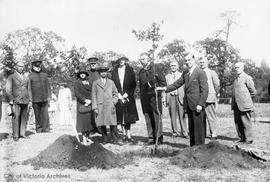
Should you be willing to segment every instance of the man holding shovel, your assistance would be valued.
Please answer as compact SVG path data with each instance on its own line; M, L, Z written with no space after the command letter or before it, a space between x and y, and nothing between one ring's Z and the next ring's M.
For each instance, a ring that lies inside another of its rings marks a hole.
M155 90L157 86L162 87L166 86L166 81L161 69L156 65L152 61L148 53L142 53L140 56L140 62L143 67L139 72L140 92L141 102L142 108L146 123L148 135L148 144L163 143L162 126L161 115L162 111L162 107L161 92Z

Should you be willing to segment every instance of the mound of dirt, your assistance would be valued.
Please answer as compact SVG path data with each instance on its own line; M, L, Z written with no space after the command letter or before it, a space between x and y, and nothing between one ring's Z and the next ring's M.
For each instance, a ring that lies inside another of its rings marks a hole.
M78 169L83 171L93 167L106 169L111 168L118 167L122 167L128 162L124 160L117 155L110 151L106 149L98 143L93 143L89 146L85 146L80 144L75 137L68 135L62 135L53 143L44 150L37 156L22 162L23 165L31 164L35 169L39 169L40 167L47 168L54 168L63 169L67 168L74 169Z
M252 168L265 168L265 165L261 162L255 159L249 155L246 151L239 149L237 150L225 145L223 145L216 141L207 144L191 147L186 148L182 150L175 156L170 159L170 163L185 168L240 168L248 169Z

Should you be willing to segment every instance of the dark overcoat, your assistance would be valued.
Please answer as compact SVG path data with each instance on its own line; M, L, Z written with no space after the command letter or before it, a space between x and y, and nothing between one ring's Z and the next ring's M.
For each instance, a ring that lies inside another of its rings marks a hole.
M157 107L155 87L162 87L166 86L166 80L163 71L159 65L155 65L152 63L150 64L150 68L149 70L141 69L139 73L140 91L141 102L142 108L143 113L148 113L153 111L157 112ZM161 95L161 91L158 91L158 104L159 112L162 113Z
M51 97L50 82L49 84L48 76L46 73L42 72L33 72L29 74L29 86L30 100L34 103L43 102L47 102Z
M136 104L134 96L134 92L136 88L136 80L135 73L133 69L133 68L128 65L126 65L124 77L123 87L121 87L121 85L119 76L118 67L115 68L112 73L112 79L114 82L118 91L122 96L126 93L128 94L128 98L129 102L122 104L119 99L119 101L116 105L117 123L119 124L130 123L134 123L139 120L138 115Z
M76 128L78 132L84 132L89 131L93 129L93 127L91 123L91 112L84 113L80 113L79 110L79 108L80 106L85 104L85 99L87 99L91 100L92 94L92 85L88 84L83 84L81 79L79 79L75 81L74 86L75 95L77 100L77 117Z

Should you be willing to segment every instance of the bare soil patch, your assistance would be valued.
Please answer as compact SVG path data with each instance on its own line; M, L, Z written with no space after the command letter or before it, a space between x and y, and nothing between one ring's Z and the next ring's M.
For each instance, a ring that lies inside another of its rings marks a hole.
M127 164L127 160L122 159L122 158L110 151L104 148L101 144L97 143L93 143L88 146L81 145L74 136L66 135L62 135L53 143L44 150L39 153L36 157L23 161L23 165L31 164L35 169L44 168L48 168L67 169L65 168L74 169L78 169L82 171L88 170L93 167L105 169L113 168L118 167L122 167Z
M183 168L201 168L205 169L214 168L214 169L221 168L229 169L238 168L244 169L259 168L266 168L265 164L254 158L247 152L241 149L236 150L228 146L222 144L216 141L206 144L187 148L180 150L177 155L170 160L170 163L179 166Z

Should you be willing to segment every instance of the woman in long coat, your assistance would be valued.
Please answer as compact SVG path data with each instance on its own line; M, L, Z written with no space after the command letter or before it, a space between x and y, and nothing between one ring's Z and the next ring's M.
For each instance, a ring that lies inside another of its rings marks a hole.
M87 107L91 107L92 88L92 86L87 79L88 75L87 71L83 68L80 68L80 69L77 75L78 79L75 81L74 86L75 94L77 101L77 118L76 126L77 132L82 134L83 141L81 142L85 145L87 145L92 142L89 137L89 134L93 127L91 123L91 108L90 108L88 112L87 109L83 110L82 108Z
M96 114L96 124L100 131L102 135L103 139L103 143L107 143L108 142L107 131L106 126L110 126L111 134L115 144L120 144L117 128L116 113L115 104L117 103L118 99L118 92L116 87L114 83L111 79L107 78L108 74L109 67L106 65L101 65L98 69L99 75L100 73L100 78L97 80L93 82L92 91L92 108Z
M133 139L131 137L130 128L131 130L131 124L135 123L139 120L138 115L136 104L134 97L134 93L136 86L136 80L135 73L132 67L131 67L127 64L128 58L124 57L122 57L117 60L117 65L113 71L112 74L112 79L114 82L118 90L119 94L119 100L116 106L117 119L117 123L122 125L125 137L124 140L126 140L133 143Z

